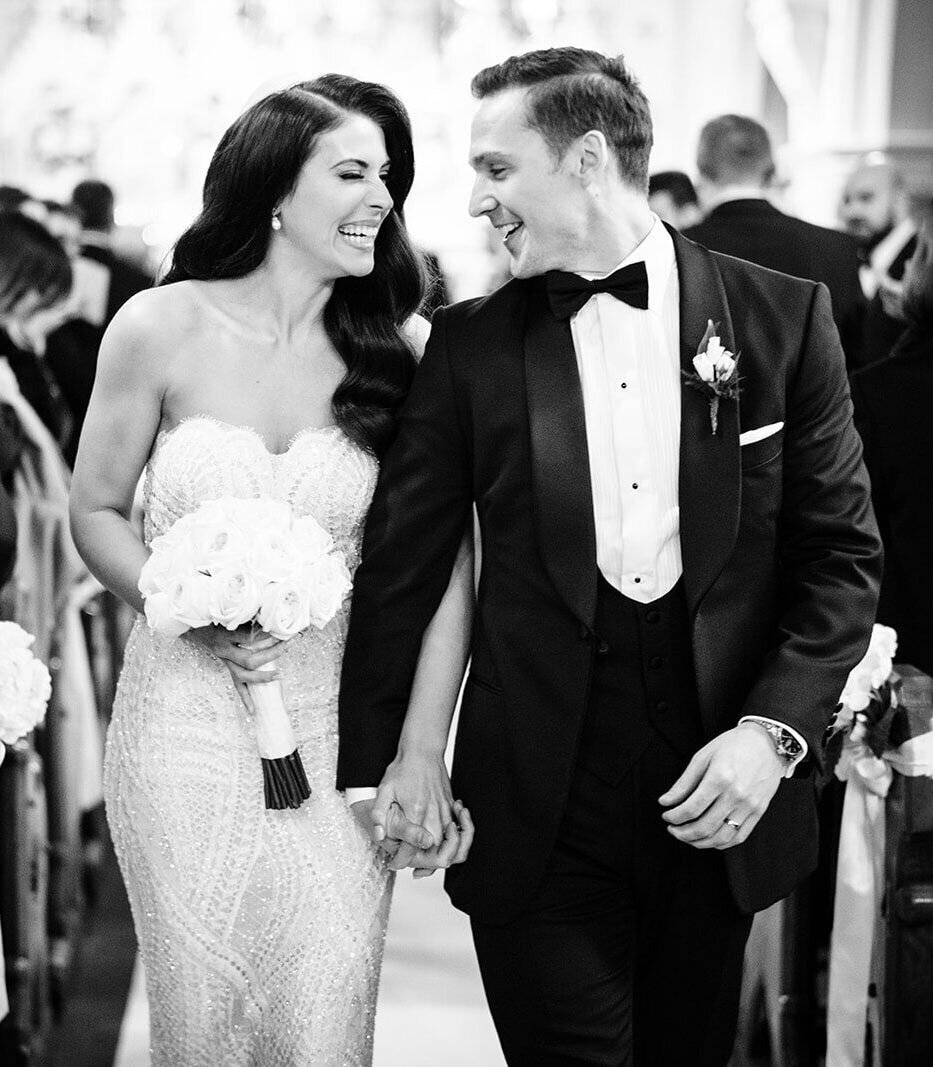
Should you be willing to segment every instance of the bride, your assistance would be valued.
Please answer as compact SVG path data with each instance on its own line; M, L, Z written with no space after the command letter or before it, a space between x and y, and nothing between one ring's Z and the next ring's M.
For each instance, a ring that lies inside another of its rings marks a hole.
M402 211L414 170L409 120L401 103L382 86L329 75L265 97L225 132L207 172L202 213L178 242L166 284L137 296L122 309L106 335L76 465L72 494L72 532L85 561L103 583L139 611L143 606L137 583L151 540L205 501L222 496L275 497L325 526L353 572L377 471L423 346L426 323L414 316L422 295L421 267L404 228ZM170 640L137 619L127 649L107 745L106 800L112 835L130 899L147 977L154 1065L370 1064L375 1002L391 888L389 865L335 789L337 692L349 604L330 623L282 643L266 635L247 652L244 632L205 627ZM260 683L280 677L313 796L296 811L267 811L246 683ZM450 714L466 654L472 563L466 541L419 666L420 691L432 696L420 716ZM128 522L135 487L144 470L144 541ZM463 839L448 827L446 856L460 862L469 846L469 816L462 813Z

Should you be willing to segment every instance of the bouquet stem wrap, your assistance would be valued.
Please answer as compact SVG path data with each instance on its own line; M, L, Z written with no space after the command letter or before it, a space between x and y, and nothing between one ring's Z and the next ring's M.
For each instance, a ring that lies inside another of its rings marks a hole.
M297 746L297 742L285 707L281 682L277 679L267 683L246 683L255 711L257 746L261 757L266 808L276 810L287 808L297 809L312 794ZM271 663L261 666L260 670L272 671L276 668Z

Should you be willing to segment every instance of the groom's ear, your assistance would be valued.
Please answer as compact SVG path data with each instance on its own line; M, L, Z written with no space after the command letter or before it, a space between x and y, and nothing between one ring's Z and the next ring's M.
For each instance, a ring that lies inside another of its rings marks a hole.
M601 177L609 166L611 158L608 143L604 134L598 130L590 130L583 134L573 143L568 151L572 156L575 172L587 183Z

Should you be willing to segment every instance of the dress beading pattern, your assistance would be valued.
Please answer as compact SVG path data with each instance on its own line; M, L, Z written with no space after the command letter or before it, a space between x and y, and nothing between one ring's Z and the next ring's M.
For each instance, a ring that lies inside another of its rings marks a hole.
M375 1006L392 878L334 788L337 744L337 695L350 601L322 632L313 628L291 641L280 660L286 701L313 794L299 811L266 811L253 725L224 665L191 641L161 637L137 619L128 643L107 743L105 793L111 832L128 891L144 962L150 1006L153 1067L371 1064ZM147 542L202 502L224 495L282 498L299 514L312 514L331 534L353 573L358 563L364 522L377 477L377 462L336 427L310 428L298 434L283 454L271 453L258 432L198 415L159 435L145 473L144 530Z

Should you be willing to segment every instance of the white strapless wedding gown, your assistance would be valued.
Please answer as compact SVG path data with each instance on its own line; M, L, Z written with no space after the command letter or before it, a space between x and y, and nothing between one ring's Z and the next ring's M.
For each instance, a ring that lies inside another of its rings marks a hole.
M148 981L153 1065L333 1067L371 1063L375 1005L392 879L334 787L337 743L337 696L349 601L329 625L292 639L280 660L285 696L313 794L298 811L269 811L264 805L261 767L251 719L236 693L226 666L190 642L156 635L138 618L129 641L107 744L105 790L111 832L128 891ZM145 478L145 535L147 542L206 500L224 495L286 500L297 514L311 514L330 532L353 573L358 563L363 524L376 480L377 462L335 427L305 430L279 455L270 453L257 432L197 416L158 436Z

